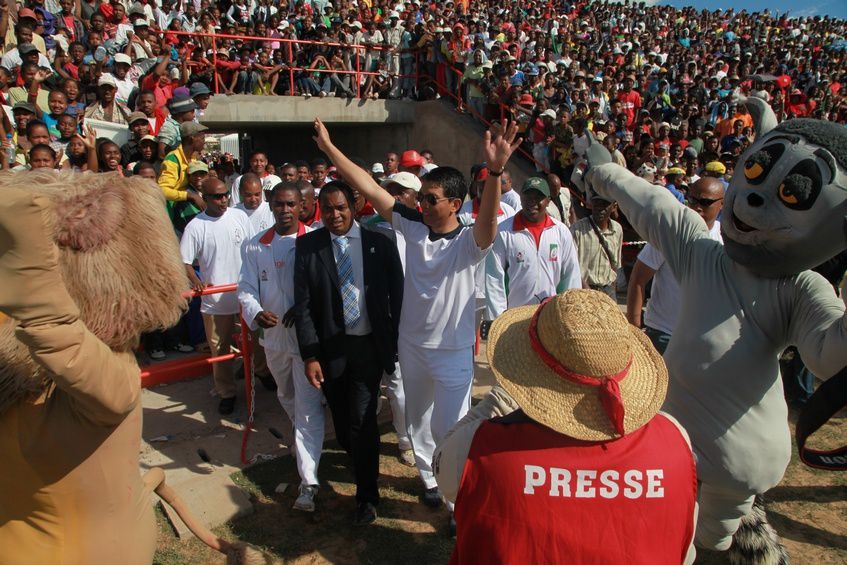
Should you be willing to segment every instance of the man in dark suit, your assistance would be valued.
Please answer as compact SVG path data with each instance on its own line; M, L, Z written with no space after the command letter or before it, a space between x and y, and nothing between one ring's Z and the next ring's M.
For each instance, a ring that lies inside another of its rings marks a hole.
M378 501L379 445L376 410L382 372L394 373L400 311L403 289L403 273L396 245L387 235L362 227L354 219L354 195L349 185L335 181L322 187L319 202L324 227L298 238L296 245L294 318L301 355L304 361L306 375L314 387L322 389L332 412L337 439L352 458L357 487L355 524L364 525L375 521Z

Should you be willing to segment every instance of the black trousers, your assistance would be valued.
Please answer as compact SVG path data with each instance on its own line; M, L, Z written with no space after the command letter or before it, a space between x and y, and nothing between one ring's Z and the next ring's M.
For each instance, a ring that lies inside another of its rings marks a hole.
M377 481L379 470L379 451L380 443L376 411L380 383L383 371L373 336L345 336L346 370L339 377L325 380L322 388L333 417L334 427L338 441L352 459L357 490L356 499L358 503L369 502L377 506L379 499Z

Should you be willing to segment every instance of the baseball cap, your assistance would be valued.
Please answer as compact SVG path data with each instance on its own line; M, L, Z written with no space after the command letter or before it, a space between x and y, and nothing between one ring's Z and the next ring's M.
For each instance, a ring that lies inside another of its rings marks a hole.
M719 161L712 161L706 164L705 169L708 172L720 174L726 174L726 168L724 164Z
M200 133L208 130L208 127L202 125L192 121L187 122L180 123L180 134L183 139Z
M557 115L555 111L551 109L548 109L541 113L541 117L549 117L553 119L554 121L557 117Z
M415 150L407 150L402 153L400 161L400 165L406 167L422 166L424 164L424 160L419 153Z
M19 102L14 105L12 111L14 112L20 110L26 111L35 114L36 110L34 104L27 102Z
M18 11L18 19L29 18L37 20L37 14L32 10L27 8L23 8Z
M204 162L196 160L188 164L187 170L187 174L191 175L192 174L198 172L208 172L209 170L208 165Z
M114 63L116 64L121 63L131 65L132 61L130 57L124 53L118 53L114 55Z
M404 188L411 189L418 193L421 187L421 181L417 176L409 172L398 172L385 179L381 184L382 187L387 188L391 184L398 184Z
M382 163L378 162L373 164L371 169L371 173L375 174L378 173L384 173L384 167Z
M146 115L142 112L137 111L131 113L128 118L128 124L131 125L136 122L141 121L147 121L148 119Z
M158 141L156 137L148 134L144 136L139 140L139 144L143 142L148 141L155 143L153 144L158 144Z
M684 170L678 167L672 167L667 170L666 175L670 176L671 175L681 175L686 174Z
M546 197L550 197L550 190L549 185L545 179L538 177L530 177L523 183L521 190L522 193L532 190L538 191Z
M117 85L113 76L109 74L102 74L98 80L98 86L109 86L116 89Z
M20 55L25 55L37 51L37 48L31 43L23 43L18 46L18 50Z

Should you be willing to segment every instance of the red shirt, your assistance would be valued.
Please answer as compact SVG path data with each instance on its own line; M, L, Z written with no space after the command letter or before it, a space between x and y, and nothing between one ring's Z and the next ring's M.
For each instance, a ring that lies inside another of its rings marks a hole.
M572 439L517 414L483 423L476 431L466 463L456 503L457 540L450 564L481 563L515 564L538 563L641 563L677 565L683 562L693 536L693 517L697 485L693 455L680 430L661 413L641 428L612 442L591 442Z
M623 110L627 117L627 128L631 130L634 124L636 115L642 104L640 93L632 90L628 93L622 91L618 93L618 99L622 104Z
M530 232L535 241L537 250L539 248L541 235L545 228L555 225L549 215L545 214L544 219L541 221L534 223L527 220L522 213L518 212L514 217L512 227L513 231L520 231L525 229Z

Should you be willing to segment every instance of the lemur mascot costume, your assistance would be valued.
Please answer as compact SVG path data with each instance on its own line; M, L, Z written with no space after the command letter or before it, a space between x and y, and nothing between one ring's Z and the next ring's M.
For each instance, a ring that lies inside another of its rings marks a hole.
M0 175L0 333L0 452L3 458L0 476L0 562L10 565L93 564L151 564L157 535L150 495L154 489L174 504L189 526L214 548L229 553L232 561L245 561L250 551L243 546L218 540L188 515L180 500L163 482L162 471L155 469L142 479L139 468L142 415L139 369L132 351L142 332L174 325L187 303L181 293L189 288L172 227L166 216L164 198L155 184L136 177L125 179L116 174L33 172Z
M763 100L752 98L745 100L757 125L756 141L741 157L726 193L721 224L724 246L710 239L704 222L692 211L678 203L673 196L611 162L607 151L595 142L589 147L584 184L608 200L616 202L640 235L660 250L680 283L682 296L678 325L664 357L670 373L670 384L664 410L676 417L689 432L698 461L699 513L695 542L700 547L721 551L730 549L730 559L737 563L786 563L788 558L755 498L779 483L792 456L787 414L777 357L789 345L796 345L805 363L817 376L827 378L847 365L847 328L843 304L823 277L809 270L847 248L847 129L834 123L799 118L777 125L776 117Z

